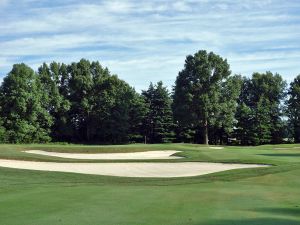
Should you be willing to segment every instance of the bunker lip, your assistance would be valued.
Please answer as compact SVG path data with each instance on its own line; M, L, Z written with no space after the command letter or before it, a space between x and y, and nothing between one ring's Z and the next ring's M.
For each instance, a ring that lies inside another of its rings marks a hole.
M69 153L51 152L40 150L27 150L26 153L42 155L56 157L74 159L106 160L120 160L139 159L143 160L144 159L179 159L183 157L173 156L172 155L181 151L170 150L152 151L137 152L121 153Z
M164 163L93 163L67 163L45 162L38 162L26 161L12 160L0 159L0 167L5 167L10 168L32 170L46 171L65 172L85 174L100 175L110 176L127 177L164 178L177 177L187 177L196 176L219 172L228 170L250 168L266 167L270 165L246 164L238 164L216 163L196 162Z

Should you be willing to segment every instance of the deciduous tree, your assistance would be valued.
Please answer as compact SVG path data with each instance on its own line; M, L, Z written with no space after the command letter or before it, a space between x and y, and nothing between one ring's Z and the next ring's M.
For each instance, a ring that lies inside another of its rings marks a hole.
M214 126L216 123L216 114L218 114L220 110L220 99L222 83L223 80L228 78L231 73L226 59L224 59L212 52L208 53L202 50L193 55L190 55L186 57L184 68L179 74L176 80L174 91L174 111L175 121L178 121L179 126L188 127L195 129L200 130L199 134L202 136L201 140L197 139L201 143L208 144L208 130L209 126Z
M22 143L45 142L50 140L49 132L53 122L52 118L47 110L43 106L43 90L39 87L38 78L36 74L31 68L24 64L15 64L9 74L5 77L0 90L0 99L2 107L1 116L3 119L3 125L7 131L8 141L12 143Z
M299 75L291 82L290 87L288 93L289 97L287 103L287 109L289 120L289 122L292 128L292 132L294 137L294 141L297 143L300 143L300 75Z

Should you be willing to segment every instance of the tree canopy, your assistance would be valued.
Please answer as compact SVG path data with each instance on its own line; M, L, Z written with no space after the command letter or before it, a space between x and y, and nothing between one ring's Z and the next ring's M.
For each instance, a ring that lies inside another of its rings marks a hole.
M212 52L208 53L205 51L200 51L192 55L186 57L184 68L179 74L175 82L174 95L174 106L173 104L175 120L178 121L179 125L188 126L192 127L197 130L202 137L197 140L201 143L208 144L208 127L216 124L216 118L220 111L222 82L228 78L231 73L226 59L222 59L219 55L217 55Z
M183 142L211 144L234 144L253 145L291 141L300 142L300 74L293 80L287 91L287 86L281 75L270 72L260 73L254 72L250 78L240 75L231 75L230 67L227 60L212 52L202 50L187 56L183 68L178 74L172 92L160 81L154 84L150 83L148 89L137 93L134 88L104 67L97 61L91 61L84 59L68 64L53 62L49 64L43 63L36 72L23 63L13 65L12 69L3 80L0 89L0 143L40 143L52 141L97 144L115 144L145 142L150 143Z
M279 74L272 74L270 71L263 74L259 73L254 73L251 78L244 78L243 85L239 100L239 105L236 117L238 121L237 128L237 134L243 145L254 144L278 143L282 142L283 124L282 118L283 114L283 109L281 102L284 100L286 83Z
M153 143L159 143L172 142L174 138L174 132L173 115L171 105L172 101L169 93L166 87L164 87L162 82L158 82L156 85L150 84L148 90L142 92L142 94L145 99L145 101L149 108L148 112L145 117L144 122L144 132L148 142Z
M5 77L0 89L1 115L3 122L3 126L6 130L6 134L8 142L15 143L47 142L51 140L49 136L50 128L53 124L53 120L48 111L43 106L43 92L39 85L36 73L30 68L24 64L17 64L13 66L12 71Z
M298 75L290 85L290 87L288 92L289 96L287 103L287 108L288 116L290 120L289 122L291 126L293 136L296 143L300 143L300 75Z

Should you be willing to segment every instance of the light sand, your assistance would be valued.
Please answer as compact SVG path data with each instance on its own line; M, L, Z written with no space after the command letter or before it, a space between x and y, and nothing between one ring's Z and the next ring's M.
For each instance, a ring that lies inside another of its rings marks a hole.
M28 151L24 151L27 153L43 155L57 157L64 158L79 159L83 159L114 160L118 160L139 159L177 159L182 157L172 156L172 155L181 151L168 150L162 151L149 151L141 152L119 153L68 153L50 152L39 150L30 150Z
M67 163L45 162L20 161L16 160L8 160L0 159L0 167L4 167L22 169L46 171L52 171L65 172L100 175L128 177L180 177L195 176L218 172L228 170L246 168L264 167L267 165L233 164L213 163L193 162L171 163Z
M211 149L223 149L225 147L208 147Z

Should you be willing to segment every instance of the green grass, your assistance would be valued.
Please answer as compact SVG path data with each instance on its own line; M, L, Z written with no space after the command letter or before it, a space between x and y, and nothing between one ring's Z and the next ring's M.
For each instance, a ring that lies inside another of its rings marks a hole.
M35 149L64 152L126 152L152 150L181 150L180 155L187 158L171 160L175 162L182 161L199 161L273 164L273 167L235 170L195 177L183 178L154 179L138 178L126 178L86 175L67 173L46 172L0 168L0 225L48 225L59 224L68 225L93 224L116 225L202 225L300 225L300 145L269 145L254 147L226 147L222 149L211 149L203 145L179 144L165 144L163 145L90 146L74 145L0 145L0 158L7 158L25 160L54 161L64 162L75 161L82 161L91 162L87 160L74 160L28 154L21 151L28 149Z

